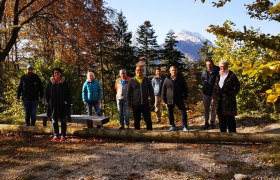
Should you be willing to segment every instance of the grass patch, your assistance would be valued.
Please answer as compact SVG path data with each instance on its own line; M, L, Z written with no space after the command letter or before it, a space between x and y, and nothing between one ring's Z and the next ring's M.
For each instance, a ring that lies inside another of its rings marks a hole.
M20 125L24 124L24 120L23 117L15 116L8 116L0 115L0 124L11 124Z

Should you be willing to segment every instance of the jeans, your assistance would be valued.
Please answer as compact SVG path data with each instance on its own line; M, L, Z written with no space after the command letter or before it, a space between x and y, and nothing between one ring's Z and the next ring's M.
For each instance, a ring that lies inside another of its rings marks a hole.
M99 106L99 102L98 101L95 101L91 102L87 102L87 112L89 116L92 116L92 106L93 106L97 115L97 116L101 116L101 111ZM88 120L87 123L87 127L89 128L93 128L93 122L90 120Z
M184 102L179 102L181 103L169 104L167 105L168 109L168 116L170 124L170 125L175 127L174 114L174 109L175 105L178 107L181 113L182 123L183 127L188 127L187 122L187 115L186 108L184 104Z
M134 126L136 130L140 129L140 127L141 113L142 113L144 120L146 124L146 128L147 130L151 130L153 129L152 126L151 115L149 105L134 105L132 106L134 121Z
M92 116L92 106L93 106L97 115L97 116L101 116L101 111L99 106L99 102L98 101L95 101L91 102L87 102L87 109L88 115Z
M25 113L25 120L26 126L35 126L36 120L36 114L38 103L38 101L32 100L23 100L23 105ZM30 120L31 118L31 122Z
M212 96L204 95L203 93L203 99L204 111L205 125L208 124L209 124L209 114L211 114L211 124L215 124L215 116L216 118L214 104L210 102L212 101Z
M120 122L120 125L123 126L124 126L124 120L127 127L128 126L129 128L130 122L130 117L129 108L127 106L126 100L117 100L117 105Z
M67 118L62 118L61 120L60 118L61 124L61 136L65 137L66 136L67 126ZM53 127L54 136L59 136L59 131L58 118L54 118L52 119Z

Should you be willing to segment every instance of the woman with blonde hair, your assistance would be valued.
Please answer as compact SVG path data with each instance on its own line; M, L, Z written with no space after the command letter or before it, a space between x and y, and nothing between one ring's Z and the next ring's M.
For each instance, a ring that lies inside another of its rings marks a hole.
M85 105L87 105L87 111L88 115L92 116L92 106L93 106L97 115L97 116L101 116L100 103L101 103L102 95L102 91L100 83L95 79L95 76L93 72L88 72L87 75L87 79L83 85L82 92L82 98ZM92 121L88 121L87 124L88 128L93 128L93 124Z

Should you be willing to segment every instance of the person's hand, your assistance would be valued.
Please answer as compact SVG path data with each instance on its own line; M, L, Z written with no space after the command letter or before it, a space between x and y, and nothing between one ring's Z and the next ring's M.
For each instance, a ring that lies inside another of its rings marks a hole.
M87 105L87 102L84 102L84 105Z

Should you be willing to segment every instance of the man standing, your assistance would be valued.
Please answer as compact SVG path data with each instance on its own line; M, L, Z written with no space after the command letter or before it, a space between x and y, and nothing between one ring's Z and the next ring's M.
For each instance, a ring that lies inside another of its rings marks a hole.
M202 129L207 129L210 127L209 122L209 115L211 111L211 129L214 129L215 127L215 112L214 103L212 102L213 90L216 76L218 75L219 71L219 67L215 66L214 65L213 61L209 59L207 59L206 62L206 70L202 72L202 78L201 76L202 81L203 101L204 109L204 113L205 123L203 127L202 125Z
M176 129L175 123L174 120L174 112L173 112L175 105L176 105L181 112L182 119L183 131L188 131L186 107L184 103L184 99L187 99L188 95L188 91L186 82L185 81L184 77L179 75L175 66L171 66L170 69L170 75L168 75L164 81L162 89L162 98L165 104L167 104L169 121L171 126L169 130L170 131L175 131Z
M125 69L121 69L119 72L120 77L116 79L115 87L117 94L116 93L117 106L119 115L120 123L120 128L118 129L124 129L124 123L126 124L127 128L128 129L129 129L130 121L130 116L129 109L127 106L126 97L128 85L128 82L132 79L129 77L127 77L127 74Z
M161 74L161 68L159 67L157 67L155 72L155 76L152 80L152 85L154 90L155 100L155 109L156 117L157 121L155 122L160 123L161 121L161 92L162 86L165 78L166 77Z
M22 101L25 113L25 122L26 126L35 126L36 120L36 114L38 103L39 97L43 99L44 94L43 93L43 88L42 83L38 75L34 73L33 72L34 69L32 65L28 65L27 68L27 74L25 74L21 77L19 85L17 89L17 99L18 103L20 101L20 97L22 97Z
M136 68L135 73L136 75L130 81L128 85L127 100L127 102L128 106L132 108L134 120L134 125L135 129L140 129L140 125L141 113L142 113L144 120L146 124L146 129L149 130L153 130L152 125L150 109L152 109L154 105L155 100L153 88L150 80L146 77L144 77L144 69L142 65L137 65ZM149 102L149 98L150 96L150 100Z

